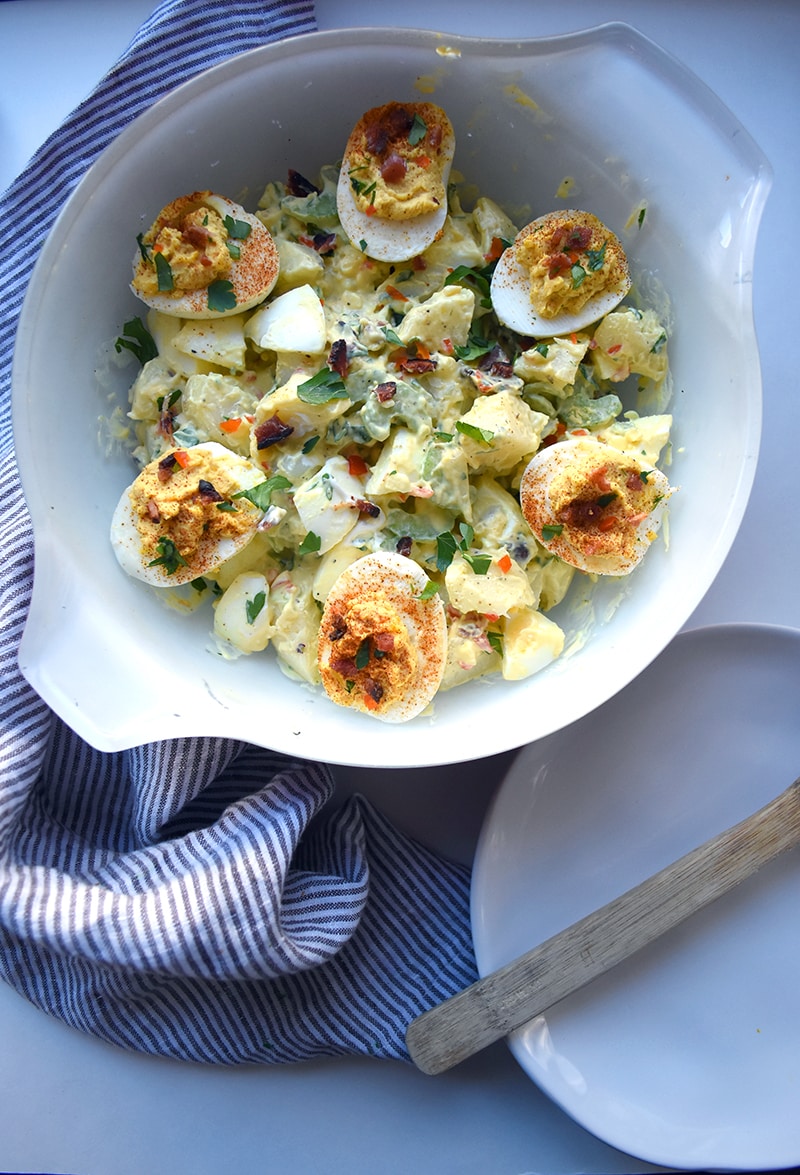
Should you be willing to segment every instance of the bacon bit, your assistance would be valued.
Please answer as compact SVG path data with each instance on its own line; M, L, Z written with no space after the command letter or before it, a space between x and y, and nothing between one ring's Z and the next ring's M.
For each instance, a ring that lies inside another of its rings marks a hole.
M331 346L327 361L328 367L343 379L348 375L348 360L347 345L345 339L337 339Z
M607 514L602 518L601 518L598 524L598 529L605 534L616 526L616 517L611 514Z
M222 495L218 492L212 483L204 479L199 479L198 486L198 496L199 500L205 503L209 503L220 502L224 500Z
M424 271L427 267L427 263L424 257L418 255L413 258L411 262L412 268L415 271Z
M337 234L333 232L329 233L317 233L313 237L306 234L299 235L297 239L299 243L314 250L321 255L328 255L334 252L337 241Z
M201 225L190 224L181 233L182 239L197 249L201 251L205 249L210 239L210 234L208 230Z
M242 423L242 417L238 417L236 418L229 418L221 421L219 425L221 431L228 433L236 432Z
M410 555L412 548L412 541L411 537L406 535L399 538L396 544L396 552L407 557Z
M361 514L374 518L379 517L381 512L379 507L375 504L364 499L359 498L352 501Z
M496 236L492 238L489 250L484 256L486 262L489 263L498 260L503 253L505 248L502 238Z
M384 694L384 690L382 686L371 678L367 677L364 681L365 704L374 709L381 700ZM370 705L370 701L369 698L374 705Z
M369 472L369 467L364 459L358 454L351 454L346 457L348 464L348 471L351 476L358 477L366 476Z
M372 154L379 156L385 152L390 143L408 135L413 124L413 115L406 107L399 103L393 103L381 109L379 114L365 129L365 145Z
M333 671L348 679L354 678L357 672L355 661L351 658L336 658L331 660L330 664Z
M436 123L428 129L428 139L431 145L435 150L439 148L442 141L443 130L441 124Z
M331 642L335 642L341 639L347 634L348 630L347 626L342 617L336 616L332 618L331 628L328 633L328 638Z
M432 488L433 487L420 485L419 484L414 486L410 492L410 496L422 499L428 499L433 497L434 492Z
M394 649L395 639L394 634L387 632L374 634L372 639L375 650L384 653L391 653Z
M389 356L389 361L403 371L409 373L423 373L436 369L437 361L431 357L426 347L417 340L413 340L407 347L395 349Z
M161 522L161 514L157 503L154 498L150 497L146 504L146 509L149 519L155 523ZM161 480L160 475L159 471L159 480Z
M554 279L569 270L574 262L570 258L568 254L560 252L547 257L546 262L548 269L548 278Z
M562 224L555 229L550 239L550 247L554 252L560 250L566 253L571 252L579 252L585 250L591 241L592 231L589 226L583 225Z
M391 152L383 161L380 168L380 173L383 180L388 184L398 184L402 182L407 172L407 165L405 160L396 152Z
M171 410L160 412L156 433L168 441L172 439L174 432L174 416Z
M391 400L396 393L397 383L393 381L386 381L376 386L374 392L379 402L385 403Z
M643 521L649 517L649 513L646 510L637 514L628 517L626 521L630 526L636 527L640 525Z
M607 354L611 355L616 354L620 352L622 348L622 343L617 343L608 348Z
M319 194L320 189L300 173L290 168L288 172L286 187L288 194L297 197L304 197L313 194Z
M545 447L556 443L566 434L566 425L561 420L557 421L555 431L544 438L541 443L542 447Z
M512 561L509 555L506 553L498 560L497 565L500 570L506 575L511 569L512 565Z
M158 466L158 480L165 484L172 476L177 461L174 453L170 453L160 460Z
M273 416L256 427L254 431L258 451L267 448L288 438L294 431L294 427L284 423L276 413Z
M590 476L590 481L596 485L604 494L612 491L612 487L607 478L608 465L603 465L593 470Z
M393 285L387 285L385 288L387 292L393 300L404 302L409 301L408 297L400 291Z
M644 487L644 482L638 471L631 471L626 480L626 488L632 492L640 492Z
M511 378L513 375L513 366L508 356L503 349L499 345L495 345L480 362L480 369L499 378Z
M436 369L437 363L435 359L407 358L396 365L403 371L410 374L422 374Z

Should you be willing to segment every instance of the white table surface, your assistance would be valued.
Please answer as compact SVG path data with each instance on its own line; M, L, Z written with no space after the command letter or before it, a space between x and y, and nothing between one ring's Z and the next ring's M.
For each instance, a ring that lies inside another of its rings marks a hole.
M429 1079L404 1064L349 1059L285 1068L210 1069L122 1053L52 1021L0 983L0 1170L88 1175L202 1175L226 1171L385 1175L519 1175L536 1172L637 1172L658 1170L602 1144L573 1123L528 1081L502 1044L440 1078ZM791 0L563 0L404 0L404 4L378 5L372 0L317 0L320 29L368 24L434 28L463 34L529 37L567 32L611 20L627 21L681 59L716 91L760 144L776 173L759 237L754 276L755 315L763 366L764 420L760 466L740 534L717 580L687 626L734 621L760 621L800 627L800 514L796 466L800 416L796 353L798 192L800 188L797 115L800 105L800 5ZM19 173L30 155L108 68L155 5L155 0L0 0L0 191ZM502 757L444 771L342 773L342 788L357 785L409 832L469 861L487 802L509 758Z

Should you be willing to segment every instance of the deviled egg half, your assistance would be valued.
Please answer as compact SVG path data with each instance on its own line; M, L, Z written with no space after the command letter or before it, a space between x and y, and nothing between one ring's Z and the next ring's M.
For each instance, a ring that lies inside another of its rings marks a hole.
M548 213L524 227L498 260L491 281L492 304L499 321L521 334L533 337L568 335L587 327L615 308L630 289L631 281L625 252L617 237L593 214L577 210L566 210Z
M111 522L111 543L120 565L130 575L156 587L177 587L204 575L210 575L252 539L265 512L243 495L265 479L263 473L247 460L214 441L182 449L172 449L147 465L121 497Z
M149 229L138 237L138 247L133 260L134 274L130 289L147 305L165 314L187 319L205 319L236 314L252 308L264 300L275 284L279 270L278 249L270 233L260 220L233 201L209 191L198 191L178 198L164 208Z
M324 690L335 703L354 708L389 723L405 722L419 714L431 702L441 683L446 663L447 629L444 605L438 594L428 592L428 576L416 562L395 552L382 551L356 558L336 579L325 601L319 633L318 665Z
M565 562L585 572L617 576L629 574L640 561L660 529L666 504L673 491L664 473L635 456L587 435L572 437L540 449L528 463L520 483L520 503L525 520L542 545Z
M447 187L455 149L454 130L445 112L431 102L409 103L392 102L369 110L357 122L347 142L341 166L337 190L337 208L340 221L352 244L374 259L390 262L408 260L423 252L442 233L447 213Z

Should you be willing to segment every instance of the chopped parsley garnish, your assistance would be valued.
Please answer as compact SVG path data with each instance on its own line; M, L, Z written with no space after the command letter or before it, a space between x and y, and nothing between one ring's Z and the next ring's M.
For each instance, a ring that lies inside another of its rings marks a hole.
M563 524L549 524L542 527L542 540L546 542L561 535L563 531Z
M237 303L232 283L226 279L217 279L208 286L208 310L216 312L222 312L233 309Z
M404 346L402 339L398 336L396 332L389 327L382 327L381 329L387 342L395 346Z
M337 373L326 366L308 380L298 385L297 390L298 398L305 403L321 405L336 399L348 399L347 389L343 380Z
M471 362L476 360L487 354L492 348L492 344L473 329L471 328L466 345L462 346L457 345L453 347L456 356L463 361L467 362Z
M285 477L279 474L271 477L251 488L237 492L232 497L237 498L244 498L250 502L259 509L266 511L271 503L271 496L274 491L290 488L292 483Z
M586 271L582 265L576 263L572 265L570 272L572 280L572 285L573 289L577 289L583 282L586 276Z
M216 510L223 512L236 512L237 508L232 501L224 501L216 503Z
M492 562L492 557L487 554L472 554L465 552L463 557L470 566L476 575L486 575Z
M230 238L237 240L244 240L251 234L251 225L246 221L235 219L229 215L225 215L223 222Z
M662 332L651 347L650 351L654 354L659 354L663 349L667 341L667 337L666 333Z
M599 250L586 250L586 254L588 258L588 268L592 271L597 271L602 269L605 259L607 243L605 241Z
M486 636L493 650L500 655L503 656L503 642L501 633L491 630L486 632Z
M479 303L483 308L491 309L492 305L490 291L490 281L494 266L492 265L477 269L464 265L459 265L444 279L444 286L459 284L473 290L479 298Z
M266 595L264 591L259 591L252 600L247 600L245 605L246 611L247 623L253 625L258 616L264 608L266 601Z
M124 349L131 351L142 365L159 355L154 339L138 316L124 323L123 334L115 341L115 349L119 354Z
M597 504L602 508L604 508L612 503L618 496L616 492L613 491L600 495L597 500Z
M535 351L539 353L542 357L547 358L549 351L549 344L543 342L537 344L534 348Z
M366 668L370 659L370 638L366 637L361 642L356 652L354 660L355 668L359 670Z
M171 267L165 257L160 253L155 253L155 267L157 279L157 287L159 292L170 292L174 287L173 276Z
M319 435L313 435L305 441L302 447L302 453L307 454L311 452L319 442L321 438Z
M457 421L455 427L458 432L480 443L489 445L494 437L494 432L486 429L481 428L464 421Z
M298 547L298 553L301 555L318 552L321 547L321 537L312 531L309 531Z
M362 238L359 242L359 246L362 252L365 252L367 248L367 241Z
M431 435L434 441L447 443L453 440L453 434L448 432L440 431L436 431Z
M642 207L638 215L637 220L638 227L640 230L645 220L646 212L646 208Z
M437 593L439 589L437 584L429 579L424 588L417 598L424 601L433 598Z
M451 532L443 532L437 536L437 548L436 561L438 570L443 574L449 568L456 553L460 550L465 560L476 574L486 574L492 562L492 556L483 553L471 554L469 548L474 538L474 529L468 522L460 522L459 527L460 540Z
M159 412L170 411L181 397L182 393L181 389L173 389L166 400L164 396L157 397L156 404Z
M415 112L412 124L408 134L408 143L413 146L418 144L424 139L428 129L426 124L419 114Z
M231 258L236 261L240 259L241 255L240 246L234 241L230 239L226 241L226 247Z
M159 552L159 557L149 562L148 566L162 566L168 575L172 575L182 566L187 566L187 561L183 558L174 542L167 537L163 536L158 539L157 545Z
M205 579L202 577L198 577L191 581L190 586L199 594L205 591L208 586Z
M151 258L151 247L144 242L143 233L139 233L136 238L142 259L146 262L149 262Z

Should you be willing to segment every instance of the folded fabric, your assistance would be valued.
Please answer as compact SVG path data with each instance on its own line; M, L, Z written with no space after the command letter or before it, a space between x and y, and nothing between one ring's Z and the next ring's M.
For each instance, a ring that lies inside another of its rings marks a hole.
M31 266L62 204L99 153L128 122L170 88L232 54L314 28L312 3L165 0L144 24L119 62L43 147L0 200L0 582L0 975L31 1001L70 1025L127 1048L184 1059L222 1063L295 1061L322 1055L360 1054L407 1059L403 1032L414 1016L476 978L469 924L469 871L408 839L360 796L337 805L332 773L326 765L295 761L233 740L195 739L155 743L112 755L93 750L51 713L18 672L17 652L29 601L33 570L33 539L15 464L10 419L10 369L16 325ZM24 213L34 199L39 213L34 223Z

